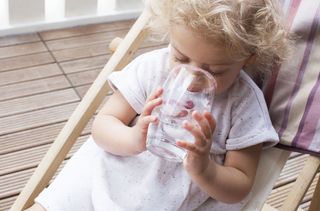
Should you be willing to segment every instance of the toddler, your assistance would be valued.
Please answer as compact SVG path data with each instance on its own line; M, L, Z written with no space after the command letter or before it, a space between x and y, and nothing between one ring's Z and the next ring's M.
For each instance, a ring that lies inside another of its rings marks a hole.
M153 14L150 26L154 34L167 36L170 40L170 44L167 48L155 50L140 56L130 63L124 70L111 74L108 80L115 91L94 120L91 137L71 159L52 184L36 198L36 204L30 209L51 211L90 210L147 210L239 210L250 198L250 191L253 184L261 150L278 142L278 137L270 121L262 93L246 72L266 74L274 62L282 60L287 44L286 32L281 20L281 16L274 1L267 0L150 0L147 4ZM162 103L162 84L171 69L180 63L198 67L213 75L217 84L212 111L193 111L192 116L194 121L181 124L182 129L194 136L195 142L191 143L186 140L177 141L176 145L187 150L187 154L182 163L165 161L146 150L146 137L149 123L160 121L150 113Z

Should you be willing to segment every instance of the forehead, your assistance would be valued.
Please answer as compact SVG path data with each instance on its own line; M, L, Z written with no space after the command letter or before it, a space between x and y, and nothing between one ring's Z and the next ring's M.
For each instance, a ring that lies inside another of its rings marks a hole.
M223 64L231 62L233 60L230 53L227 49L217 42L207 40L202 36L183 26L174 25L174 26L170 28L170 40L172 47L185 56L197 62L205 64Z

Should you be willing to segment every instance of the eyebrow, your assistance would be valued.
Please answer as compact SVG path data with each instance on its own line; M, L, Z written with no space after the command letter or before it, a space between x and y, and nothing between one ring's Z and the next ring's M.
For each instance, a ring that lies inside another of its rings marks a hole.
M202 64L204 65L213 66L211 65L220 66L229 66L233 64L231 63L222 63L220 64ZM180 51L173 45L171 44L174 49L180 54L185 57L190 58L184 54Z

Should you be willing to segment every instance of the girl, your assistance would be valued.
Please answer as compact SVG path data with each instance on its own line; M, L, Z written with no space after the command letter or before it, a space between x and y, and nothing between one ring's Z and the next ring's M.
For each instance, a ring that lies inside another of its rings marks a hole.
M31 210L189 210L240 210L244 203L250 199L250 190L253 183L262 147L272 146L278 142L278 137L271 124L263 96L260 90L243 69L256 73L268 70L275 59L280 61L286 49L286 33L276 6L272 0L167 0L159 1L155 0L148 3L155 16L150 25L159 34L167 33L171 41L168 48L156 50L140 56L120 72L114 72L108 80L114 89L114 93L96 117L92 130L93 139L88 140L73 157L52 184L40 194ZM156 116L151 115L152 110L162 103L161 95L163 91L161 86L171 68L178 64L188 64L204 69L215 77L217 85L212 111L193 111L193 122L184 122L181 128L192 134L196 141L192 144L186 140L177 141L177 145L187 150L187 154L182 163L168 162L146 151L146 136L149 123L159 121Z

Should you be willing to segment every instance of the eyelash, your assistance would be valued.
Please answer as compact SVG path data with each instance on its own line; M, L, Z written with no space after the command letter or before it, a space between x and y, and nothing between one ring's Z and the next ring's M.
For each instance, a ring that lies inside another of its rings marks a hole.
M176 57L174 57L174 59L176 62L183 63L188 63L188 59L183 59ZM211 74L215 76L218 76L222 74L221 72L216 73L212 71L211 71L208 69L207 71Z
M188 59L181 59L177 57L174 57L174 60L181 63L187 63L188 61Z

